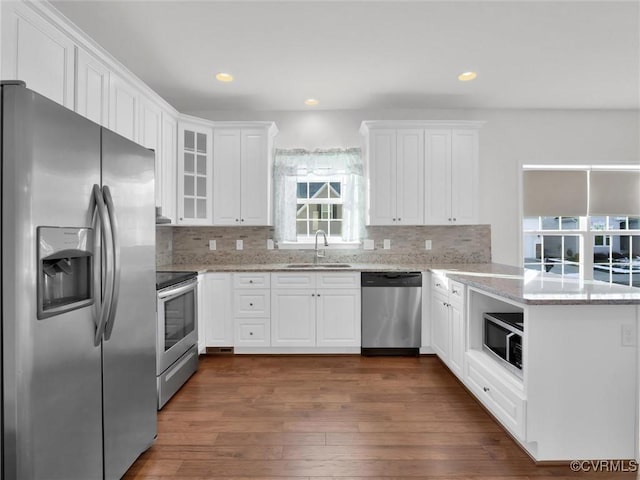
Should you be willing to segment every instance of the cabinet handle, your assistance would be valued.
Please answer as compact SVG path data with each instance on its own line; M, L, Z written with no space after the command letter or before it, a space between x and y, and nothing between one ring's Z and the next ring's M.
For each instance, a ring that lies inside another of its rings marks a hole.
M435 286L437 287L441 287L441 284L440 283L436 283Z
M459 294L458 290L452 289L452 293L457 295L458 294Z
M483 387L484 392L489 392L490 390L490 388L488 387Z

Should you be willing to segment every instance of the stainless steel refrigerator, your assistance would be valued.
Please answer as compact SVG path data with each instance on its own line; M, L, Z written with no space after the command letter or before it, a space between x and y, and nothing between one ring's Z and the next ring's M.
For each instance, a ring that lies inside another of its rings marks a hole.
M2 479L84 480L121 478L137 457L153 443L156 433L155 339L156 334L154 168L152 152L27 89L21 82L3 82L1 89L1 199L2 322L1 327L2 418Z

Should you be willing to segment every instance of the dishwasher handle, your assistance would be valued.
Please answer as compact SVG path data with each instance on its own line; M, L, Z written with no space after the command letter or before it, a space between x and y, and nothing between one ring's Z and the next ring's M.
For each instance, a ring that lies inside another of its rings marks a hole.
M421 272L362 272L361 277L361 287L422 287L422 276Z

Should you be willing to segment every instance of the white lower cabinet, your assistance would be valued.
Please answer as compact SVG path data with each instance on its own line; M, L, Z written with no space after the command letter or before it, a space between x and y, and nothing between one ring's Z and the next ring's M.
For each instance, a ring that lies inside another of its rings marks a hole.
M508 376L501 377L493 362L483 352L471 351L467 353L465 377L465 384L489 411L493 413L508 430L519 440L525 440L525 410L526 402L522 384L519 385L515 382L508 382Z
M270 347L271 343L271 303L270 274L263 272L242 272L233 274L233 314L235 329L234 347L238 353L243 353L243 348Z
M360 274L351 272L326 272L320 273L310 272L272 273L271 310L271 347L291 347L301 353L313 353L314 351L344 353L359 353L360 345L361 321Z
M199 353L204 353L205 347L231 347L234 343L234 331L232 311L231 278L231 273L204 273L199 276L198 302L199 306Z
M462 380L464 369L465 334L464 323L464 312L465 308L464 295L464 285L447 279L432 272L431 287L431 334L432 348L440 359Z

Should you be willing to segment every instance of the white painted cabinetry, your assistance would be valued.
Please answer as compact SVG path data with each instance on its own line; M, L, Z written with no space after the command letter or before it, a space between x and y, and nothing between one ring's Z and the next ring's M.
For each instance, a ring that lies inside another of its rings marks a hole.
M367 225L419 225L430 224L453 225L478 223L478 130L483 122L456 121L452 122L418 121L364 121L359 132L365 137L365 161L367 181Z
M360 274L351 272L295 272L289 273L272 273L271 343L273 347L290 347L292 352L301 353L326 352L332 351L336 353L358 353L360 348L361 317L360 294Z
M431 334L432 348L440 358L460 379L463 375L465 338L464 319L465 302L464 298L465 286L459 283L451 280L434 272L431 278L431 299L430 303L431 319Z
M167 111L163 111L161 120L162 124L161 130L162 134L162 144L160 159L160 169L156 174L156 190L160 190L156 206L161 207L161 212L163 216L171 219L171 223L175 224L177 220L176 198L177 196L177 141L178 129L177 116Z
M270 225L272 221L272 186L272 140L278 130L272 122L253 122L244 124L216 122L214 127L213 154L213 224L218 225Z
M115 74L111 76L109 97L110 101L109 120L109 128L119 134L133 141L138 141L139 92L125 79Z
M0 2L2 11L1 26L1 61L0 68L3 80L21 80L26 82L28 88L37 92L70 109L74 109L75 51L74 42L36 9L24 2Z
M202 347L227 347L231 347L234 343L234 330L232 306L232 275L228 273L205 273L199 275L199 305L201 305L199 323L202 327L199 331L199 344L201 353L204 353Z
M178 224L205 225L212 223L212 177L213 163L212 156L213 134L212 128L206 123L197 123L193 121L185 121L181 116L178 129L178 167L177 200Z
M422 129L391 129L384 128L368 130L367 160L366 165L369 182L367 219L369 225L421 225L424 221L423 215L424 165L423 154L424 142Z
M110 72L107 66L91 54L81 47L77 47L76 52L76 94L75 111L89 119L105 127L109 128L109 108Z
M478 132L474 129L430 129L425 131L425 224L473 224L478 222Z
M243 353L243 348L267 347L271 346L271 305L270 274L263 272L242 272L233 274L233 284L234 288L233 301L235 332L234 346L237 353Z

